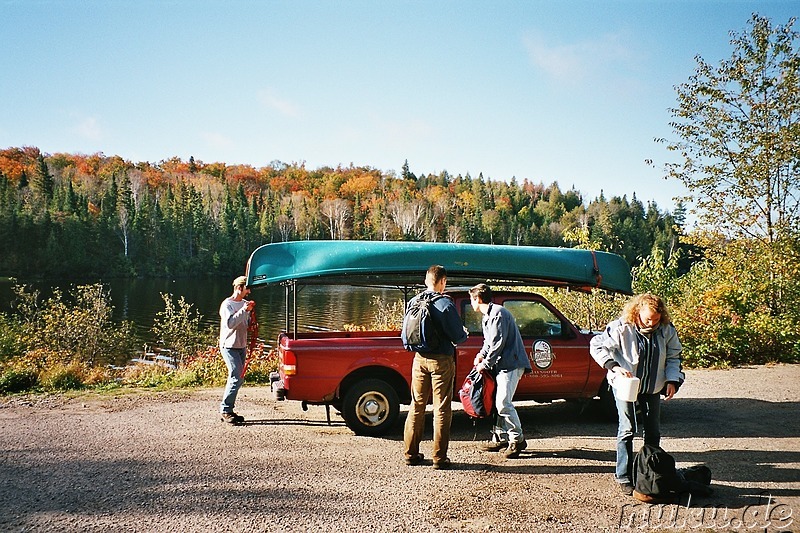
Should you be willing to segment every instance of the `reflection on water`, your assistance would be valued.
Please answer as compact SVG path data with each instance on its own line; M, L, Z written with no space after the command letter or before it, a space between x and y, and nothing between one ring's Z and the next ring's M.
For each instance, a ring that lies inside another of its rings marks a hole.
M223 299L232 293L231 279L143 279L107 281L114 309L113 320L127 320L135 323L135 331L142 344L153 344L151 329L157 313L164 311L165 307L161 294L171 294L176 305L181 295L201 316L201 324L218 330L219 306ZM366 324L372 319L376 310L373 304L373 296L379 296L387 301L403 298L400 290L337 286L306 286L297 293L298 331L341 329L345 323ZM259 336L268 348L274 347L279 332L286 329L285 288L279 285L255 289L250 297L257 302L256 310L259 321ZM0 282L0 312L10 312L13 298L12 283L2 278ZM53 287L60 287L65 294L77 284L73 282L43 283L34 282L28 284L41 291L44 297L48 297L52 292Z

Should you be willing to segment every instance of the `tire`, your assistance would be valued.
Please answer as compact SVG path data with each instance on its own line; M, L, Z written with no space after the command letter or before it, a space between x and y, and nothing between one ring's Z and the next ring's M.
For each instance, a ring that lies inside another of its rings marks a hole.
M399 398L395 390L385 381L378 379L367 379L356 383L345 393L342 409L342 415L347 426L358 435L367 436L380 436L389 432L397 420L400 406Z

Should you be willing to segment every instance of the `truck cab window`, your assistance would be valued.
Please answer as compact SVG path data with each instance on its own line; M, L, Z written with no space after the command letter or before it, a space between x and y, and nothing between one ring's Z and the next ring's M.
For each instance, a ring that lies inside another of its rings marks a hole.
M506 300L503 304L514 316L521 333L523 337L551 337L560 336L562 327L559 319L541 302L527 301Z
M468 298L462 309L461 315L463 318L465 326L470 335L482 335L482 314L473 310Z

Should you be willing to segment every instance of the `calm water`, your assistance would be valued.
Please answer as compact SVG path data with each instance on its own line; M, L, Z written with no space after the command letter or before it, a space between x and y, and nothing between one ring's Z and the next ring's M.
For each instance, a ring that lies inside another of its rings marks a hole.
M172 294L175 305L181 296L200 314L202 325L212 325L217 331L219 318L218 312L221 301L232 293L231 279L182 279L112 280L105 283L109 286L115 320L129 320L135 324L137 336L143 345L154 343L150 331L157 313L165 310L161 294ZM333 286L307 286L298 293L298 327L299 331L339 329L346 323L360 324L371 320L375 312L372 296L380 296L387 301L403 298L399 290ZM256 301L259 321L259 337L267 347L273 347L281 330L285 329L286 322L284 288L277 286L256 289L249 297ZM13 295L11 282L0 279L0 312L10 312ZM65 293L77 283L47 283L33 282L29 284L47 296L55 285Z

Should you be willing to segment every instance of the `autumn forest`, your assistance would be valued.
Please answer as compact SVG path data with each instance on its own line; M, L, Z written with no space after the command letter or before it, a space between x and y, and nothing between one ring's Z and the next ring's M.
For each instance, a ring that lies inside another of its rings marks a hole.
M399 175L366 167L306 168L304 164L288 164L276 161L263 168L171 158L157 163L128 161L116 156L57 153L48 155L33 147L0 149L0 273L7 276L35 275L52 278L83 278L101 276L189 276L239 273L251 251L261 244L290 240L335 239L436 241L572 247L587 239L596 246L622 255L635 266L656 247L668 257L676 248L685 216L681 205L671 213L632 194L587 200L576 190L562 190L557 183L487 179L482 175L414 174L406 161Z

